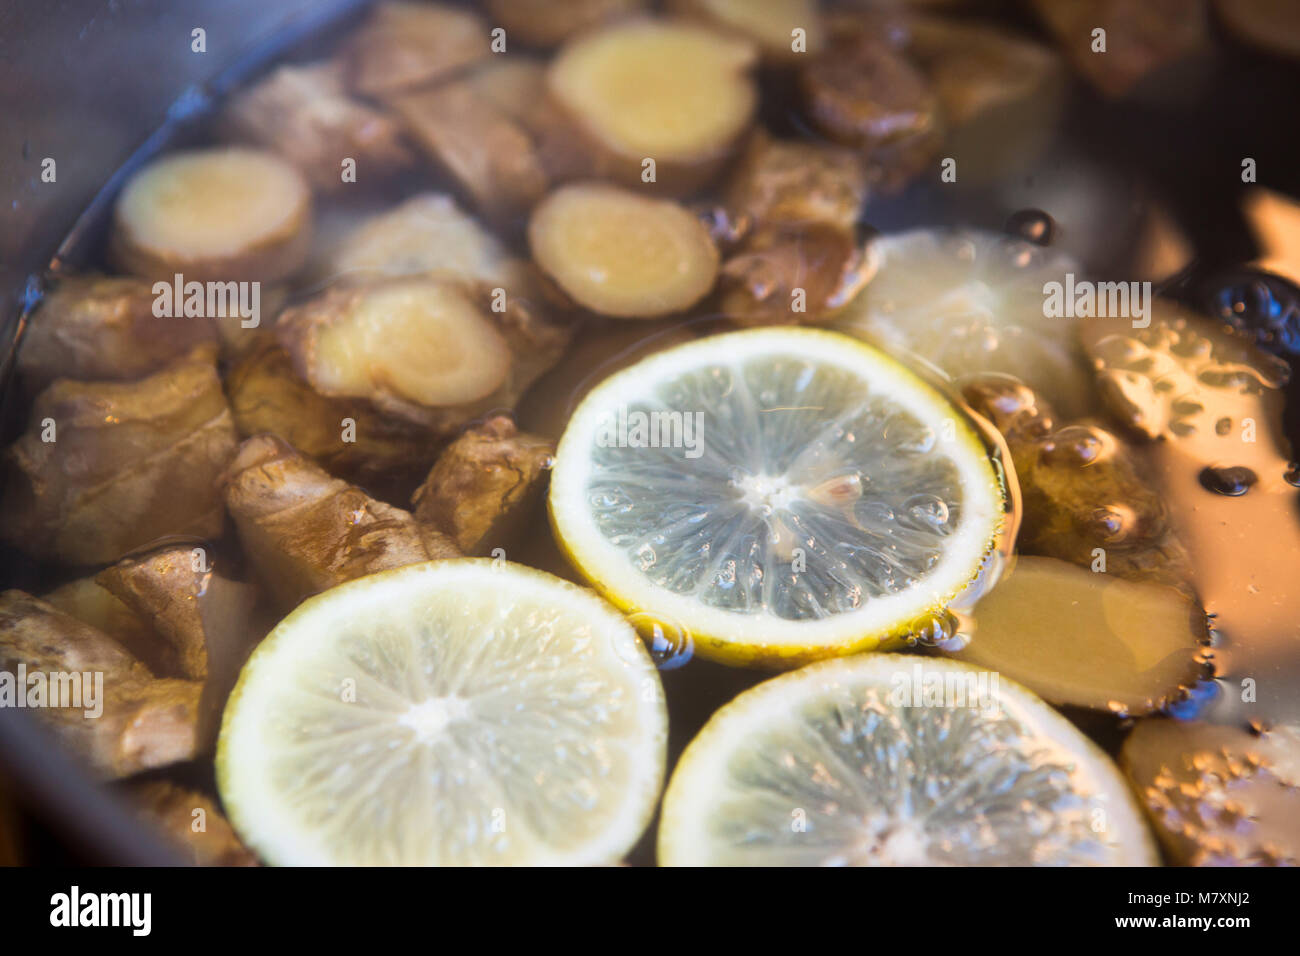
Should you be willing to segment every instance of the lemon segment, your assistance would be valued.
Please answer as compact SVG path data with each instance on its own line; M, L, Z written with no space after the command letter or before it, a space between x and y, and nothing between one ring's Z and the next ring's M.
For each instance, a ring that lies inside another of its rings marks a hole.
M465 559L413 565L355 580L307 600L278 625L250 657L226 708L217 754L218 785L231 820L243 840L269 863L289 865L582 865L617 863L642 833L653 812L664 774L667 715L658 673L630 624L594 594L544 573L503 562Z
M690 636L698 653L727 663L787 667L818 658L875 648L904 636L959 595L976 578L1002 527L1006 497L987 450L963 414L936 390L882 352L842 334L784 327L713 336L655 354L599 383L576 408L558 446L548 501L556 538L576 568L616 606Z
M950 661L882 653L823 662L771 679L741 694L715 714L681 755L665 795L657 841L660 865L1155 865L1157 859L1150 835L1122 777L1107 757L1069 722L1028 691L991 673Z

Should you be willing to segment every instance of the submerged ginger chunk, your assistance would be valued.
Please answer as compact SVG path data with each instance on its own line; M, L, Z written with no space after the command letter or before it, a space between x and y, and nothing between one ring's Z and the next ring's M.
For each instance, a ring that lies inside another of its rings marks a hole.
M720 309L733 321L746 325L812 322L830 318L853 298L870 278L869 260L857 238L857 220L867 194L867 172L860 156L850 149L822 144L779 141L765 135L755 137L726 195L727 216L742 231L743 240L722 266Z
M423 485L416 492L412 501L417 522L446 533L466 555L486 555L505 545L533 517L554 446L543 438L518 432L510 418L499 416L467 431L441 454Z
M131 384L57 381L36 398L28 430L7 452L10 503L0 520L0 534L29 553L69 564L93 564L113 561L128 551L168 535L218 536L225 520L215 479L236 452L237 436L215 366L215 349L202 348L152 376Z
M335 191L343 187L342 161L349 158L357 162L358 182L376 183L412 164L415 157L404 140L401 124L394 118L346 93L341 67L335 62L302 66L282 66L253 87L237 95L219 120L226 136L272 150L297 167L317 190Z
M147 376L189 353L194 347L217 340L214 324L206 318L154 316L155 296L151 283L139 278L92 276L64 278L44 299L26 329L18 356L18 370L25 388L34 392L47 386L58 377L87 381L129 381Z
M275 434L334 474L364 485L388 479L418 481L431 465L438 447L439 435L419 425L382 413L372 404L362 399L332 398L320 394L296 373L290 355L273 343L244 357L227 373L226 386L232 413L242 438L265 433Z
M410 277L338 285L301 305L286 310L277 321L277 335L299 374L321 395L365 399L383 411L438 430L454 429L492 408L509 407L532 381L558 358L568 334L503 289L486 290L476 284L435 277Z
M280 439L266 434L246 440L224 478L225 498L246 554L280 604L290 608L306 597L360 576L431 559L458 556L459 552L444 536L432 529L422 529L410 513L369 497L363 490L332 477Z
M855 28L837 31L824 53L803 68L800 78L809 118L829 138L862 151L875 181L893 190L914 177L935 155L941 140L938 100L923 74L876 31L864 22Z
M352 86L361 93L373 96L440 80L489 54L489 30L483 20L472 12L441 3L387 0L375 6L368 20L349 40L342 54Z
M438 166L450 173L484 213L500 220L530 208L545 193L550 179L527 128L503 112L469 81L460 81L431 88L409 91L388 101L406 123L414 139Z
M165 780L151 780L128 785L126 794L142 818L159 828L170 842L192 863L203 866L257 866L258 860L241 842L227 819L211 798L201 792L180 786Z
M0 701L8 694L21 694L34 715L53 731L62 744L106 777L119 777L193 758L202 750L199 723L201 683L193 681L155 678L137 658L102 632L21 591L9 590L0 596ZM27 681L18 682L20 668Z

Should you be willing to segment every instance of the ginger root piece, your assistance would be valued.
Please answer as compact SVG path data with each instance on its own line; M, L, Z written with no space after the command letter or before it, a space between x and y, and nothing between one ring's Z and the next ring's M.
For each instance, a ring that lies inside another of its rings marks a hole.
M26 390L37 392L59 377L88 381L128 381L142 378L189 353L194 347L215 341L216 332L212 321L206 318L155 316L154 307L157 298L150 283L140 278L92 276L64 278L43 300L24 333L16 364Z
M181 787L165 779L130 783L126 788L126 797L144 820L162 830L172 845L196 866L258 866L258 860L241 842L228 821L212 799L199 791Z
M443 79L489 54L489 28L478 15L460 8L438 3L385 1L376 6L368 21L348 40L342 55L353 88L367 96L377 96Z
M173 647L183 677L203 681L208 675L207 644L199 600L217 580L214 572L197 570L193 548L167 548L140 558L128 558L99 573L95 580L133 611L139 618L150 621L159 634Z
M387 101L406 123L412 136L433 161L452 176L485 214L499 220L507 220L512 216L528 210L545 193L550 181L541 157L527 129L499 109L466 80L397 95Z
M416 521L446 534L465 555L483 556L510 544L533 516L541 499L541 492L555 446L544 438L519 432L510 417L498 416L470 429L446 448L411 501Z
M42 596L41 600L110 637L143 663L153 674L161 676L182 676L177 651L154 628L147 617L138 614L92 577L73 580Z
M861 157L848 148L819 144L776 140L764 134L754 138L728 190L724 208L730 221L739 224L744 240L722 266L720 311L742 326L827 320L844 307L871 277L871 263L857 237L857 220L867 194L866 170Z
M5 452L10 475L8 506L0 517L0 535L31 554L73 565L110 563L129 551L168 535L219 536L225 521L216 479L235 453L238 438L215 367L215 349L204 346L178 362L136 383L86 383L59 379L36 398L28 431Z
M942 107L945 120L950 127L963 126L996 110L1015 106L1040 95L1045 87L1052 86L1057 94L1063 78L1060 59L1052 50L1028 38L998 27L934 16L918 16L907 20L906 51L927 76Z
M448 195L424 192L368 220L347 235L329 257L327 268L330 276L363 279L429 274L472 280L508 288L513 292L519 277L519 264L500 241L473 218L460 210Z
M1021 556L1008 575L975 606L975 634L965 649L948 652L954 658L994 670L1027 687L1053 704L1085 707L1125 716L1150 713L1183 699L1193 686L1211 673L1207 655L1208 635L1205 612L1184 594L1163 586L1133 583L1105 573L1095 573L1053 558Z
M554 47L575 35L602 23L644 9L646 0L487 0L487 10L493 22L505 29L510 40L537 47Z
M1107 573L1132 581L1163 584L1194 595L1189 555L1173 530L1164 500L1139 466L1136 454L1120 437L1086 420L1059 426L1052 409L1027 386L1012 377L989 372L973 379L964 386L963 395L975 410L990 420L1005 437L1020 485L1024 509L1016 547L1023 552L1059 558L1085 568L1095 566L1101 548Z
M549 93L589 140L596 153L596 172L639 187L651 181L670 194L681 195L698 188L714 176L733 153L751 123L757 103L757 91L751 72L758 56L754 43L694 23L638 19L585 32L564 46L553 61L547 76ZM654 180L646 180L649 159L654 161Z
M815 224L806 226L763 228L749 236L745 243L722 266L720 285L720 311L730 320L742 326L819 322L831 320L867 283L872 275L871 261L853 235L834 225Z
M891 191L907 183L936 155L941 139L938 101L925 76L865 20L852 29L836 31L825 50L801 69L799 78L808 114L814 125L833 140L858 149L865 155L873 180Z
M265 433L277 435L331 472L368 487L377 481L410 477L417 481L431 466L439 447L440 435L426 428L379 412L372 404L360 399L332 398L321 395L299 377L288 354L274 343L240 360L227 374L226 387L232 414L242 439Z
M835 226L850 235L855 229L868 192L866 171L861 157L849 148L819 143L776 139L762 132L753 138L727 189L725 204L731 218L738 221L744 218L759 226L821 224Z
M1253 733L1237 727L1154 718L1139 720L1122 747L1120 761L1173 864L1188 866L1300 866L1300 729L1289 724Z
M224 704L249 654L266 629L254 620L255 588L204 569L209 559L204 550L183 546L165 548L137 557L127 558L99 573L95 579L150 625L152 630L172 651L172 668L158 675L182 677L202 682L199 719L200 739L206 744L215 740Z
M344 184L342 162L346 159L356 160L358 184L378 182L413 165L415 157L405 141L400 122L380 110L350 96L345 90L342 67L333 61L305 66L283 66L249 89L236 95L217 122L226 137L270 150L296 166L315 188L325 193L339 190Z
M933 16L918 16L908 20L906 53L925 73L937 97L946 129L944 156L961 156L961 176L966 182L1006 182L1013 174L1034 168L1049 147L1063 109L1067 90L1067 70L1056 51L1002 27Z
M384 411L445 433L491 408L510 406L538 374L556 361L568 334L505 292L441 278L411 277L337 286L281 315L276 327L280 342L292 357L296 371L322 395L365 399Z
M577 303L597 313L622 318L650 318L680 312L699 302L714 286L720 255L708 231L696 216L673 201L645 197L627 189L600 183L578 183L554 191L535 209L527 232L534 261Z
M722 30L737 33L758 43L766 60L779 65L798 62L804 57L819 54L825 46L827 29L818 0L670 0L669 10L685 17L698 18ZM801 31L796 47L796 30Z
M547 93L547 63L537 59L513 55L508 58L496 57L477 67L463 81L480 97L486 100L495 111L514 122L529 135L532 150L550 181L555 183L589 177L594 174L596 163L582 142L583 137L556 102Z
M177 273L187 282L220 280L271 281L285 278L301 268L309 252L312 211L310 187L298 170L273 153L239 146L175 152L160 158L135 174L122 190L115 207L109 257L125 271L148 278L171 281Z
M1065 57L1079 74L1103 94L1112 97L1122 97L1146 77L1208 46L1208 0L1146 0L1142 3L1132 3L1127 0L1031 0L1030 6L1049 32L1055 36ZM1104 53L1094 52L1093 29L1105 29L1106 49Z
M224 478L225 499L245 551L273 595L286 608L294 606L304 598L360 576L431 559L460 556L453 544L433 529L421 529L410 513L370 498L361 490L329 475L282 440L265 434L245 441Z
M198 729L200 683L191 681L154 678L147 668L123 647L94 628L21 591L9 590L0 595L0 697L6 707L16 706L18 697L54 732L62 744L106 777L119 777L193 758L202 750Z

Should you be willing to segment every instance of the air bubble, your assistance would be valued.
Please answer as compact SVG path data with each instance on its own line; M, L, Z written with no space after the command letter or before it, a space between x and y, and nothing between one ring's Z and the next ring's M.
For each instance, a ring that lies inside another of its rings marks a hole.
M1210 467L1203 468L1198 477L1203 487L1212 492L1227 496L1242 496L1257 482L1257 476L1251 469L1243 466L1221 467Z
M905 503L906 512L913 520L937 531L944 531L948 530L950 515L947 504L935 495L923 494L910 497Z

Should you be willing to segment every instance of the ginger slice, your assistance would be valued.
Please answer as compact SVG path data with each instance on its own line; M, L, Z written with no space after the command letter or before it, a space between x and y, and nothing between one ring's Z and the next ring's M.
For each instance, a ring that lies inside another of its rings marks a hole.
M478 556L490 554L496 548L514 544L520 532L534 516L555 445L543 438L519 432L509 417L497 416L470 430L448 446L436 462L423 485L413 494L412 503L416 520L447 534L464 554Z
M405 93L391 98L388 102L404 120L416 140L435 163L447 170L473 199L478 208L500 220L530 208L546 191L549 178L527 129L499 109L468 82L463 81Z
M495 393L508 378L512 357L505 339L483 309L460 284L434 279L413 277L357 286L335 288L301 306L286 310L276 324L280 343L290 352L300 373L323 395L364 398L389 411L419 417L420 410L475 402Z
M410 513L367 496L363 490L332 477L279 438L267 434L246 440L223 479L225 499L246 554L282 607L291 608L306 597L357 577L434 558L459 556L453 543L434 529L422 529Z
M655 161L655 182L672 193L681 194L706 183L728 158L751 123L757 103L757 91L751 72L757 57L753 43L691 23L640 19L592 30L568 43L553 61L548 74L548 91L603 155L598 168L631 185L646 182L647 160Z
M0 700L11 694L21 694L34 715L53 731L62 744L106 777L121 777L196 757L203 748L199 728L200 682L154 678L146 666L108 636L22 591L10 590L0 594L0 673ZM25 684L17 681L20 667L26 675ZM17 702L5 700L6 708Z
M1126 581L1104 573L1095 573L1053 558L1020 556L1013 570L975 607L976 632L966 648L948 653L954 658L995 670L1032 690L1053 704L1078 706L1126 715L1147 714L1182 699L1186 690L1208 674L1206 647L1208 632L1204 610L1175 589Z
M535 262L577 303L600 314L625 318L648 318L679 312L695 304L711 290L717 275L720 255L705 226L686 209L672 201L648 198L623 188L597 183L567 185L548 196L534 212L527 234Z
M1236 727L1153 718L1139 720L1122 747L1120 760L1166 851L1177 866L1300 866L1300 729L1290 724L1252 733Z
M826 42L826 26L817 0L671 0L669 9L684 16L698 17L722 29L736 32L759 43L765 57L775 63L797 62L800 57L820 53ZM796 50L796 29L801 31L799 46Z
M18 357L18 368L25 388L35 393L60 377L89 381L127 381L145 377L189 353L194 347L215 341L214 323L206 318L154 316L155 295L148 281L129 277L84 276L64 278L44 299L25 331Z
M517 39L526 45L540 47L553 47L581 32L617 17L642 10L646 5L645 0L488 0L487 9L494 23L504 28L511 40Z
M127 784L126 796L144 820L161 829L170 842L192 863L203 866L258 866L258 860L241 842L228 821L212 799L199 791L179 786L167 780L148 780Z
M333 61L302 66L283 66L233 99L218 121L225 136L271 150L300 169L312 185L323 192L336 192L344 186L342 163L345 158L357 161L358 182L375 184L413 164L415 156L404 141L402 126L395 118L346 94L341 66Z
M451 196L435 193L423 193L367 220L347 234L331 254L327 265L328 277L371 278L431 274L445 275L509 287L518 274L518 266L501 242L474 219L458 208Z
M215 538L223 529L224 513L214 480L236 452L237 436L215 366L215 348L203 347L154 375L134 383L86 383L59 379L36 398L27 432L5 452L9 474L9 505L0 516L0 535L29 553L73 565L103 564L170 534Z
M353 88L367 96L377 96L443 79L489 54L489 28L477 14L444 3L385 1L375 7L368 21L348 40L342 55Z
M123 270L148 278L171 280L178 273L187 281L237 280L270 281L285 278L303 265L309 252L311 224L311 190L299 170L273 153L242 146L174 152L148 165L129 180L116 201L109 255Z

